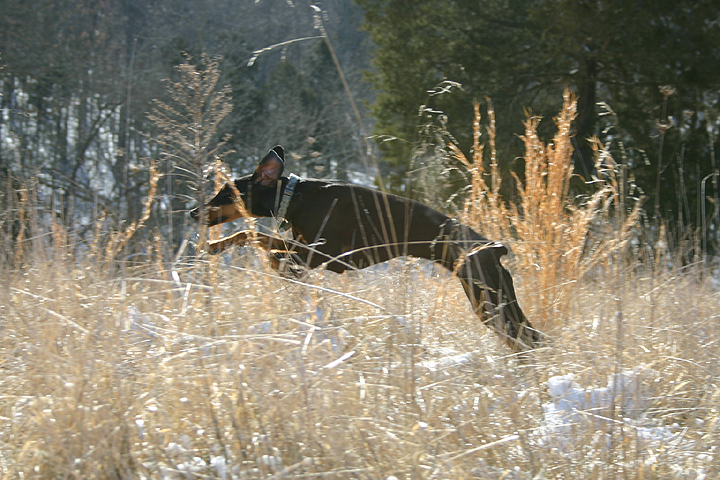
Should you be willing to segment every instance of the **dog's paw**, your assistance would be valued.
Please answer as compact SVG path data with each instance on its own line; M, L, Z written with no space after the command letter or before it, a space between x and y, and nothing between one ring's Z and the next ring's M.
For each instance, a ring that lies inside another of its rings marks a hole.
M217 255L223 252L226 247L225 243L221 240L216 240L218 241L213 241L207 242L207 252L211 255Z

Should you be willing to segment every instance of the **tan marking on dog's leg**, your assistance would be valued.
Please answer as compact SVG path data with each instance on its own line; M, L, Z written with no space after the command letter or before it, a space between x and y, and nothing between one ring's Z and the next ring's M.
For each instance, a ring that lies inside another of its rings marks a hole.
M274 244L281 243L281 240L266 234L244 230L215 241L208 242L208 249L210 254L217 254L234 245L245 245L251 243L257 243L265 249L270 250Z
M234 234L215 241L208 242L208 250L210 254L218 254L233 245L241 245L247 243L248 237L248 231L241 231Z

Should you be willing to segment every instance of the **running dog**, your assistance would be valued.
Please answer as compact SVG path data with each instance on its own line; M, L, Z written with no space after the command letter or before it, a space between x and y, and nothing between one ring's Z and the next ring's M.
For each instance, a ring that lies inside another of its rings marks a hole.
M513 351L519 352L535 348L541 342L541 333L532 327L519 306L510 274L499 262L507 250L503 245L486 239L467 226L423 204L406 198L343 182L301 178L294 175L284 176L284 149L277 145L262 159L253 173L228 183L206 204L190 211L191 217L208 225L216 225L234 220L246 215L257 217L275 217L283 220L290 226L293 240L289 241L255 231L242 231L208 244L208 252L216 254L231 246L257 242L274 255L273 267L279 268L282 263L277 259L283 257L295 264L312 269L320 266L340 274L349 269L361 269L402 255L431 259L457 275L475 312L487 326L499 334Z

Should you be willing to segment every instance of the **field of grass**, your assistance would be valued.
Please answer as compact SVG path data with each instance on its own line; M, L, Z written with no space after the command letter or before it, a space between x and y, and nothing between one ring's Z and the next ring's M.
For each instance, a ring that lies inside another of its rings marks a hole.
M578 204L565 187L570 174L566 126L574 118L571 97L558 118L558 136L547 146L536 138L532 121L528 121L526 186L518 209L504 204L492 182L487 186L477 158L465 159L475 194L457 215L494 238L506 240L514 254L504 262L514 277L525 314L551 338L547 345L518 359L476 319L456 278L424 262L404 259L342 276L316 270L301 282L283 278L267 268L261 253L250 246L217 260L204 257L174 264L160 257L156 245L145 245L147 262L128 265L98 253L103 245L89 246L84 255L65 242L60 228L28 231L22 257L6 255L0 275L0 475L4 479L176 479L199 478L243 479L296 478L329 479L706 479L720 478L720 319L720 296L704 264L676 269L657 247L654 257L632 255L639 232L633 205L625 205L608 157L597 194Z

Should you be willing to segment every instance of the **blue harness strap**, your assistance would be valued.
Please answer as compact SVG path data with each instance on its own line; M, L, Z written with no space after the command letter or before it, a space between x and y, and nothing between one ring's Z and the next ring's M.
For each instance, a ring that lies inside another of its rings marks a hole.
M279 209L276 215L279 218L285 219L290 201L294 193L294 190L300 178L300 177L294 174L289 174L288 181L283 194Z

